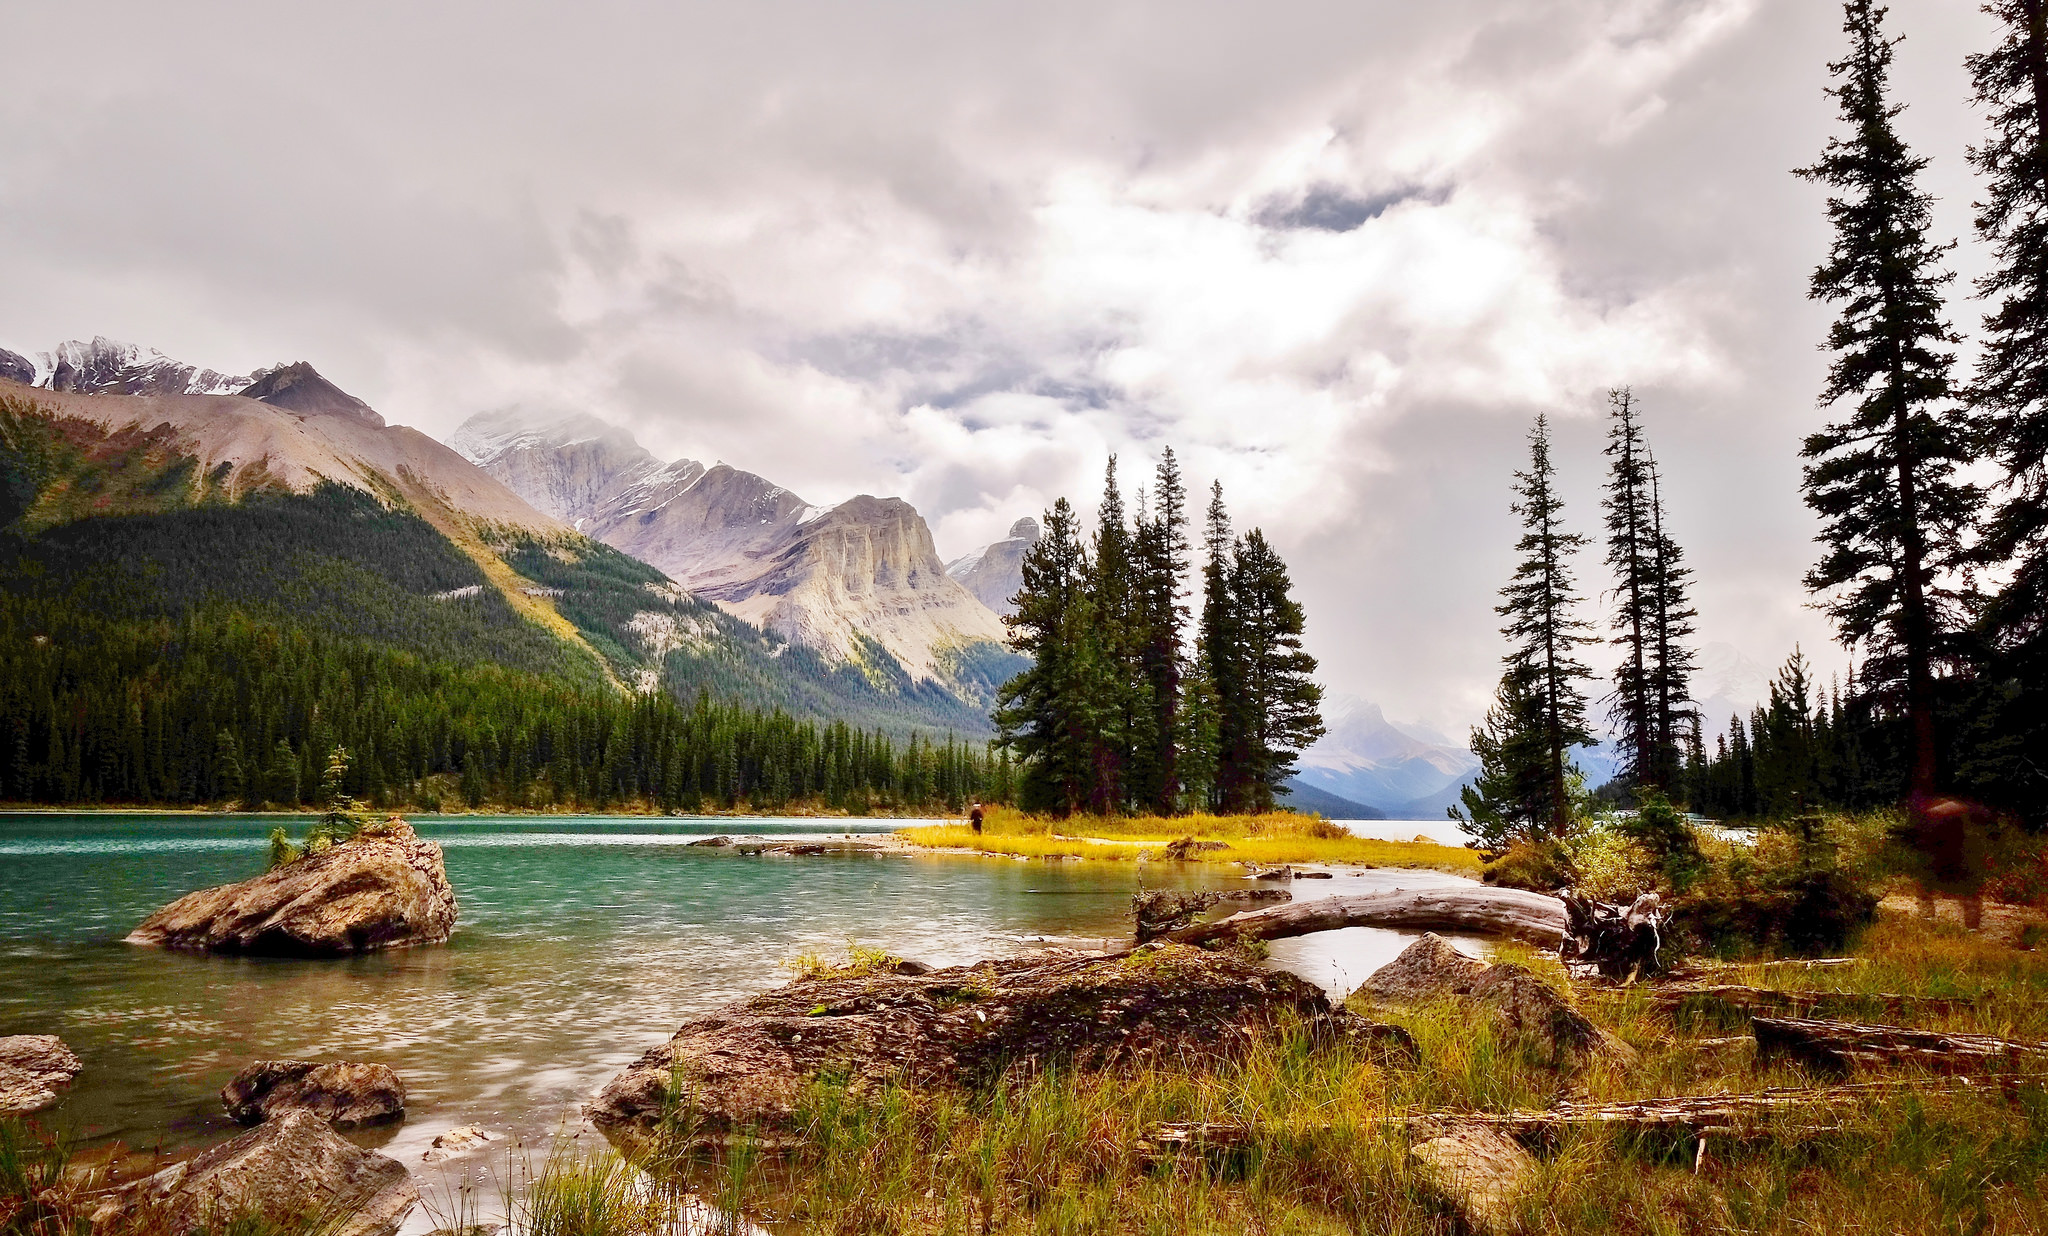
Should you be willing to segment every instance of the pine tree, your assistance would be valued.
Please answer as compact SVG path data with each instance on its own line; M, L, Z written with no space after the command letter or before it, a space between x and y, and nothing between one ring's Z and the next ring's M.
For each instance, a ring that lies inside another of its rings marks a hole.
M1018 799L1025 809L1067 816L1087 804L1093 789L1097 706L1088 589L1089 565L1072 508L1062 497L1046 515L1044 536L1025 553L1016 612L1007 618L1012 648L1034 659L1032 665L1000 688L996 716L1000 743L1018 760Z
M1117 478L1117 457L1112 453L1106 465L1104 491L1087 583L1092 619L1086 629L1091 651L1084 662L1097 677L1089 692L1097 701L1091 759L1093 769L1088 797L1089 810L1097 814L1124 813L1131 805L1130 776L1151 720L1149 685L1142 666L1145 638L1139 565Z
M1698 662L1691 644L1697 612L1689 602L1690 569L1684 566L1682 548L1665 532L1660 477L1653 455L1649 460L1652 560L1652 651L1650 681L1656 727L1652 784L1668 793L1682 783L1682 772L1691 751L1701 758L1698 713L1692 706L1691 681Z
M1536 676L1531 667L1511 660L1500 682L1495 701L1482 724L1471 731L1468 745L1480 762L1476 778L1460 790L1461 806L1451 806L1447 812L1473 840L1467 844L1490 854L1503 853L1516 841L1541 833L1550 822L1544 810L1552 790L1542 743L1543 732L1541 698L1535 688Z
M1319 709L1322 691L1312 678L1318 662L1303 650L1305 613L1292 596L1287 567L1256 527L1234 547L1231 592L1240 637L1242 706L1247 728L1243 766L1233 770L1231 781L1248 792L1242 808L1269 812L1295 770L1295 758L1325 732Z
M1842 305L1825 346L1835 354L1820 404L1851 403L1849 416L1806 438L1804 490L1807 502L1822 518L1826 553L1805 579L1810 590L1827 595L1826 606L1844 643L1867 645L1866 672L1901 690L1913 734L1911 789L1916 801L1934 793L1938 777L1934 669L1953 627L1954 595L1940 586L1939 572L1961 560L1960 532L1976 505L1974 491L1953 474L1972 455L1965 423L1950 403L1953 336L1942 319L1945 247L1929 240L1931 198L1916 183L1928 160L1911 154L1892 124L1900 109L1885 98L1894 43L1880 32L1884 11L1867 0L1848 0L1844 7L1850 54L1829 66L1848 136L1830 139L1819 161L1797 174L1831 188L1826 210L1835 232L1830 254L1812 276L1810 296Z
M1970 401L1983 417L1982 432L1990 454L2002 468L2001 501L1985 525L1979 558L1990 565L2010 564L2013 574L1990 608L1994 630L2009 637L2038 640L2048 627L2048 3L2043 0L1994 0L1983 9L2001 24L2001 40L1994 50L1966 58L1978 103L1989 112L1990 138L1967 152L1972 165L1989 179L1988 194L1977 206L1975 229L1992 250L1996 264L1977 283L1979 295L1998 302L1984 320L1984 332Z
M1234 539L1219 480L1213 483L1205 524L1204 602L1198 642L1198 656L1214 708L1213 755L1215 771L1210 783L1209 805L1216 811L1241 811L1252 798L1252 789L1245 777L1249 769L1253 727L1244 700L1245 674L1242 626L1232 592L1234 577Z
M1141 515L1137 540L1142 671L1151 708L1148 728L1139 747L1132 788L1136 804L1160 815L1177 811L1181 796L1180 749L1184 662L1182 632L1187 619L1185 579L1189 567L1186 498L1174 452L1167 447L1156 469L1150 516Z
M1561 500L1555 492L1546 418L1539 415L1530 435L1531 463L1528 471L1516 473L1514 512L1523 519L1524 533L1516 545L1523 557L1495 610L1508 620L1501 630L1511 644L1508 666L1528 673L1528 689L1537 699L1539 732L1533 745L1540 754L1543 777L1543 796L1530 812L1549 836L1563 836L1571 826L1571 749L1593 742L1586 723L1586 699L1578 684L1590 678L1590 670L1574 656L1576 648L1593 641L1590 625L1576 616L1578 602L1569 561L1587 538L1563 531Z
M1635 787L1668 787L1659 751L1660 717L1657 705L1656 663L1659 539L1653 529L1651 471L1632 392L1625 387L1609 391L1610 423L1606 454L1611 460L1603 502L1607 535L1607 563L1613 573L1616 606L1611 625L1623 657L1615 673L1609 715L1621 756L1619 777Z

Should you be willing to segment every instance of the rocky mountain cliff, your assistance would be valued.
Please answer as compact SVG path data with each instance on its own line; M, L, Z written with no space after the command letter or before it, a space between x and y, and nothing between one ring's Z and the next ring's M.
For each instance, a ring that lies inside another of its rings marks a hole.
M958 581L995 613L1006 616L1014 612L1012 599L1022 586L1021 564L1026 551L1041 538L1042 532L1037 519L1025 517L1013 524L1006 539L991 544L946 564L947 573Z
M592 537L650 563L722 608L837 661L866 665L884 651L913 679L960 684L962 655L983 656L1007 634L996 614L947 573L921 515L901 499L861 496L825 510L755 474L686 459L663 464L623 432L585 417L549 417L516 411L473 416L449 443L505 485Z

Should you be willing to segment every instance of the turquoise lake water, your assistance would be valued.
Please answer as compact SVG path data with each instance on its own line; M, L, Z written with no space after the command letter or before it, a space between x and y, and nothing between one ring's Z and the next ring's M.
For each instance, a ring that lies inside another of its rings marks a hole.
M616 1070L672 1033L682 1021L787 980L783 962L802 953L840 954L850 939L942 966L1056 945L1093 948L1129 935L1128 901L1141 876L1152 887L1243 886L1231 869L1121 863L1053 863L938 855L747 856L685 844L714 833L810 837L894 828L902 822L561 817L418 817L417 830L443 846L461 917L449 944L334 962L180 956L120 942L143 917L185 892L258 874L275 817L0 814L0 1033L58 1033L86 1061L85 1073L47 1122L91 1144L181 1153L234 1132L220 1111L218 1089L249 1060L284 1057L361 1059L397 1068L410 1090L406 1124L358 1136L415 1166L436 1133L474 1123L533 1142L574 1124L578 1106ZM1356 929L1275 944L1274 962L1342 992L1407 944L1407 934ZM1298 897L1454 880L1432 872L1379 871L1294 885Z

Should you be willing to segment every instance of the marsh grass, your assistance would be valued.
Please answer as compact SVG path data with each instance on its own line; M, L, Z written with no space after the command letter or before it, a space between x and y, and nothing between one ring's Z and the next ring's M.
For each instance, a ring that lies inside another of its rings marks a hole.
M1213 863L1320 863L1436 869L1476 876L1482 863L1476 851L1424 842L1392 842L1358 837L1320 817L1284 812L1240 816L1120 817L1078 816L1059 821L1024 814L1007 807L987 808L982 834L963 825L943 824L900 829L898 833L909 844L1029 858L1128 861L1155 857L1166 844L1183 837L1226 842L1229 849L1195 852L1186 861Z

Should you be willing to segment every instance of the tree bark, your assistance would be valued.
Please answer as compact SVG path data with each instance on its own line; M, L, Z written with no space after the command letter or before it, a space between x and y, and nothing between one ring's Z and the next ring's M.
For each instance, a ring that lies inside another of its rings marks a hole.
M1860 1067L1913 1064L1941 1070L1978 1069L2048 1058L2048 1043L2008 1040L1986 1035L1947 1033L1890 1026L1807 1019L1756 1017L1752 1022L1759 1060L1783 1054L1813 1065L1845 1071Z
M1450 931L1507 936L1550 947L1559 943L1567 924L1563 903L1555 897L1514 889L1474 885L1467 887L1379 892L1318 898L1268 909L1241 913L1213 923L1199 924L1168 934L1163 938L1182 943L1241 942L1277 939L1354 926L1367 926Z

